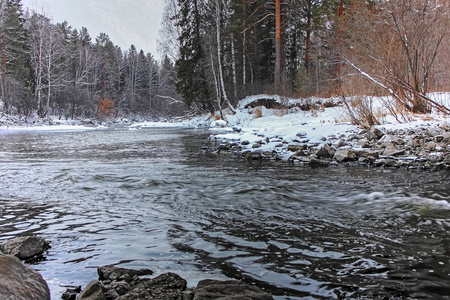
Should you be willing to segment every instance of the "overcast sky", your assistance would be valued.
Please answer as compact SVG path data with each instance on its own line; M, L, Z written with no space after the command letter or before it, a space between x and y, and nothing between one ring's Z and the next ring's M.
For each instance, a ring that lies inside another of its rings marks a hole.
M157 52L157 39L159 39L159 31L164 4L164 0L22 0L24 10L27 8L33 9L38 12L43 12L52 19L55 24L66 20L73 28L79 29L86 26L94 43L95 39L101 32L107 33L112 42L125 50L129 49L132 43L139 50L143 49L145 53L150 52L156 58L161 57Z

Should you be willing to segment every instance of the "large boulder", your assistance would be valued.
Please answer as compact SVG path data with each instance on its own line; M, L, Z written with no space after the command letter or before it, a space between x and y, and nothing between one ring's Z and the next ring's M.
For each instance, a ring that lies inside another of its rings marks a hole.
M43 238L34 236L26 236L22 237L19 237L8 240L0 245L0 251L4 253L4 254L13 255L22 260L28 260L41 255L48 249L50 248L49 245Z
M117 300L125 300L148 299L152 299L177 300L181 297L182 293L186 288L186 281L178 275L173 273L165 273L153 279L143 280L137 285L128 293L117 298Z
M229 300L270 300L274 298L266 292L255 286L249 285L240 281L234 280L225 281L209 280L200 281L195 291L194 300L208 300L212 299Z
M97 280L92 280L83 290L79 297L78 296L78 300L106 300L106 297L103 292L102 287L99 281Z
M47 284L38 272L20 262L16 257L0 254L0 299L17 300L33 300L37 299L42 300L50 300L50 292Z

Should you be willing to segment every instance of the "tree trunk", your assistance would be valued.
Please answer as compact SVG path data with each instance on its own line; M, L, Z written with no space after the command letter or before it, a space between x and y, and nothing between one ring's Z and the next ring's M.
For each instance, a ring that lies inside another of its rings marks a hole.
M246 54L247 50L246 31L246 24L245 19L247 7L247 1L245 0L243 0L243 50L242 55L243 65L242 63L243 71L243 79L242 77L243 83L243 87L245 87L246 83Z
M335 68L336 88L338 91L341 87L340 72L340 61L339 57L341 40L342 32L342 27L343 7L343 0L341 0L339 6L338 5L337 15L338 21L337 21L336 42L336 47L335 64Z
M234 35L232 32L231 37L231 51L232 67L233 85L233 90L235 99L236 101L238 97L237 92L237 86L236 69L236 65L235 52L234 39Z
M274 77L275 89L280 89L282 82L282 69L281 71L282 65L282 23L281 16L282 4L282 0L275 0L275 17L276 21L275 36L275 66Z
M220 85L222 90L222 94L228 106L233 113L236 113L236 111L230 102L226 92L225 87L223 76L222 64L222 60L221 55L222 57L221 48L221 36L220 32L221 28L220 15L220 5L219 0L216 0L216 31L217 47L218 63L219 75Z

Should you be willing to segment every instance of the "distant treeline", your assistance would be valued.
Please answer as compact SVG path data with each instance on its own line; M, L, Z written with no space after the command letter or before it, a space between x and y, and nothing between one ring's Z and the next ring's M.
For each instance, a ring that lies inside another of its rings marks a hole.
M125 116L136 115L147 117L156 115L177 113L181 106L176 104L178 95L175 91L175 73L174 66L167 57L160 65L149 52L138 51L132 44L126 52L114 44L106 34L102 33L93 40L85 27L79 30L73 28L66 22L55 24L46 16L32 11L24 11L20 0L0 0L0 6L0 75L0 111L6 113L28 115L36 113L41 117L51 114L69 118L117 115Z

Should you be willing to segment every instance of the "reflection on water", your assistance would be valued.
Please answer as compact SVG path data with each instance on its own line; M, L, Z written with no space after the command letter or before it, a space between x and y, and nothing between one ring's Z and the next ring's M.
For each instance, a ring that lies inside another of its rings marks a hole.
M169 271L175 272L187 279L190 286L205 278L237 278L262 287L280 299L406 299L449 299L450 259L450 206L449 171L433 172L338 167L313 170L281 163L265 163L256 167L242 160L226 156L208 157L201 155L199 149L209 132L181 129L155 129L132 131L124 129L61 133L32 133L0 134L0 240L21 234L39 234L52 243L46 260L35 264L50 284L54 298L63 290L62 285L87 283L96 276L96 266L108 264L119 264L125 267L152 268L157 274Z

